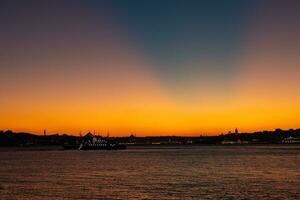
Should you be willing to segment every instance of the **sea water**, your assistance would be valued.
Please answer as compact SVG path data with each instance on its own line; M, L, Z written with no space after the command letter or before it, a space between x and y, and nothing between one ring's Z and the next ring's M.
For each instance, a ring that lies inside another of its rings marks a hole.
M257 199L300 199L300 146L293 145L289 146L273 145L264 146L152 146L130 147L126 150L114 151L79 151L75 150L65 151L60 150L50 151L20 151L10 150L0 151L0 199L88 199Z

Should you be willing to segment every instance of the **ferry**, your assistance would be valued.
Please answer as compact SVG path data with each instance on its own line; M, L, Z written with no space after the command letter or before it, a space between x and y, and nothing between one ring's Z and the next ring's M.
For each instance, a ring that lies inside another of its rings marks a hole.
M291 136L288 137L283 139L282 142L282 143L287 144L300 144L300 138L296 138Z
M117 143L113 142L109 140L107 140L101 137L94 137L91 139L87 139L83 140L78 149L81 150L115 150L126 149L126 147L125 145L121 145Z
M126 145L119 144L113 141L100 136L96 136L90 133L89 133L83 137L80 144L76 145L64 145L64 149L69 149L88 150L117 150L126 149Z

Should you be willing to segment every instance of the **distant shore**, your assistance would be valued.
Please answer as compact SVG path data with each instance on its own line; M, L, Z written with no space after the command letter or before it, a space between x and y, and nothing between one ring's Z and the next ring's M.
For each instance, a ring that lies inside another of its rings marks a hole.
M252 133L239 133L237 129L234 133L229 132L228 134L221 134L217 136L196 136L192 137L188 136L156 136L136 137L134 134L127 137L103 137L92 133L88 133L84 136L76 136L63 134L63 135L56 134L47 136L45 131L44 135L37 135L29 133L17 133L9 130L7 131L0 131L0 148L14 148L17 150L37 150L41 151L46 150L59 150L66 146L75 147L80 145L84 140L86 136L98 138L102 138L107 141L118 144L133 147L143 146L143 147L156 145L160 147L185 146L224 145L232 146L247 145L287 145L300 144L300 129L293 129L285 130L277 129L273 131L264 131Z
M227 144L199 144L195 145L179 144L131 144L126 146L128 150L135 149L187 149L211 147L226 147L231 148L229 147L235 148L246 147L244 148L251 147L273 147L277 149L294 150L300 150L300 144L247 144L243 145L235 144L231 145ZM12 146L8 147L0 147L0 152L9 152L28 151L77 151L77 149L69 150L65 150L62 146L58 145L47 145L49 146L21 147Z

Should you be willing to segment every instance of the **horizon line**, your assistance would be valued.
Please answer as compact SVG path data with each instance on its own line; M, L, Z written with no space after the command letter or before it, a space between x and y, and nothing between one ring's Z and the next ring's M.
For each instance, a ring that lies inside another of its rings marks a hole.
M82 135L79 133L80 134L64 133L56 133L50 132L52 133L47 134L47 132L35 132L19 131L15 131L11 129L4 130L0 130L0 133L10 132L19 134L20 133L25 133L40 136L45 136L58 135L77 136L83 136L89 133L91 133L98 136L107 137L128 137L132 136L137 137L204 137L217 136L231 134L250 134L262 132L272 132L281 131L300 130L300 126L299 128L290 128L288 129L276 128L272 130L259 130L250 132L246 132L242 131L243 132L236 131L238 132L233 131L229 131L225 133L213 134L205 134L207 133L199 134L191 134L193 135L187 134L172 134L152 135L139 135L135 133L130 133L127 135L114 135L110 136L110 134L93 133L92 131L88 131L83 133ZM45 128L44 131L46 130Z

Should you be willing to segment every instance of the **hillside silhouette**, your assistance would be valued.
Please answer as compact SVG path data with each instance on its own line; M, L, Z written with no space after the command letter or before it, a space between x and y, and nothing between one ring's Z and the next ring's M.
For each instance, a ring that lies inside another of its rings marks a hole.
M237 128L234 133L229 132L228 134L221 134L217 136L197 136L193 137L179 136L155 136L137 137L133 135L126 137L106 137L106 139L116 142L131 145L148 145L152 144L169 145L207 145L230 144L269 144L292 143L300 143L300 129L293 129L285 130L277 129L273 131L263 131L251 133L238 133ZM48 146L73 145L77 145L81 143L84 137L80 136L76 136L64 134L60 135L59 134L47 135L36 135L31 133L19 132L17 133L10 130L5 131L0 131L0 146L5 147L25 147Z

